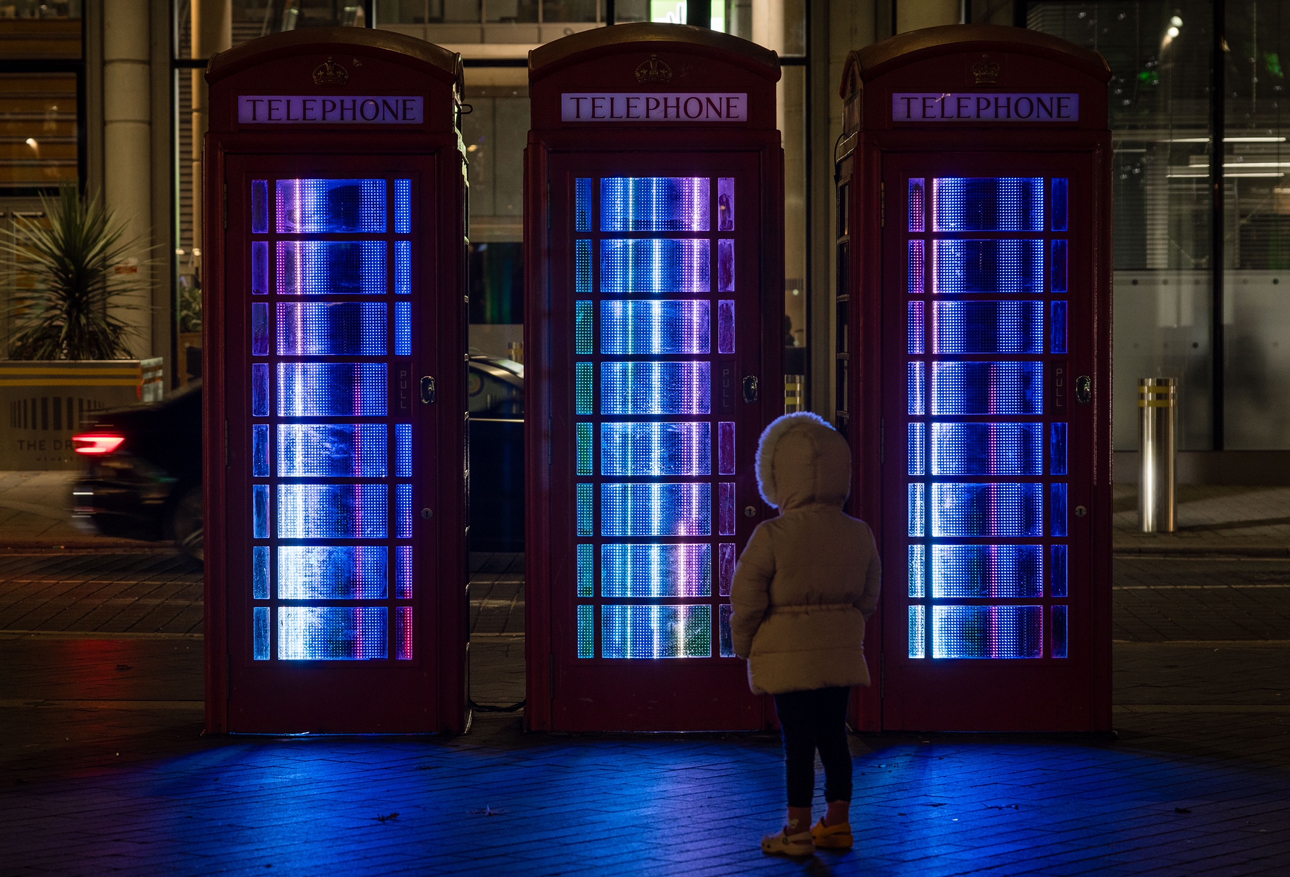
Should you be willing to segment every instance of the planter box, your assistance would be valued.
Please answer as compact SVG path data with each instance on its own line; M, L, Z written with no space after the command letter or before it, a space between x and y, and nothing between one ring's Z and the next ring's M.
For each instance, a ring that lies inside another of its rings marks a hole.
M162 358L141 360L85 361L0 361L0 470L34 470L79 469L83 464L73 451L71 437L91 424L100 410L160 399L164 392Z

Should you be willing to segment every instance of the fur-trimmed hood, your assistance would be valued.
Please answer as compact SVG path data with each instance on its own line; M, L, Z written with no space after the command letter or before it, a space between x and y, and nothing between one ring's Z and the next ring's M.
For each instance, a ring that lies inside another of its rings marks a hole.
M812 412L797 412L779 417L766 428L760 437L756 460L756 470L760 495L767 503L783 511L815 503L826 503L840 508L849 494L851 476L849 447L839 433L822 418Z

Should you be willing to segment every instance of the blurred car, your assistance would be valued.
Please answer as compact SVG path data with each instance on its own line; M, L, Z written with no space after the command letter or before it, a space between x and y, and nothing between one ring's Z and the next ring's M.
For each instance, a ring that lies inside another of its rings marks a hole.
M174 540L180 548L200 560L202 556L203 499L202 494L202 399L200 382L195 382L158 402L97 413L93 427L73 437L73 447L86 463L86 470L73 485L73 523L109 536L154 540Z
M472 551L520 552L524 550L525 495L523 366L511 360L472 353L468 377L468 407L470 418L470 547Z
M100 412L93 427L73 437L74 450L86 461L86 470L73 485L73 522L103 535L150 540L173 540L179 548L199 560L203 558L202 399L199 381L156 403ZM476 354L470 356L468 374L471 473L470 546L473 551L523 551L524 532L523 366L510 360Z

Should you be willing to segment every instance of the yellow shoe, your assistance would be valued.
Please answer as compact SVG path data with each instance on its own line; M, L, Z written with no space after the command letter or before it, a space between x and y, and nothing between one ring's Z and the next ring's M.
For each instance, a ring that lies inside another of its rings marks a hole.
M789 829L785 828L781 832L764 836L761 843L762 851L767 854L795 857L813 856L815 848L812 837L812 832L804 831L794 834L789 834Z
M853 836L849 822L831 826L825 826L823 818L813 827L811 832L815 847L831 849L851 849L853 845Z

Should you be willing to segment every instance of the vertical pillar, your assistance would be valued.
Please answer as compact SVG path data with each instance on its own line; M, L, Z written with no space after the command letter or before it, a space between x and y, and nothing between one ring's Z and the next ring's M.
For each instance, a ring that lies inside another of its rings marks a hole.
M203 164L203 145L208 122L208 92L203 70L195 69L190 72L191 80L192 109L191 114L192 212L190 220L193 231L194 251L194 263L198 278L202 277L200 246L203 236L203 205L202 196ZM191 54L192 59L207 59L216 53L231 48L231 5L229 0L191 0L192 21Z
M812 77L810 119L812 127L810 190L811 194L810 233L811 266L809 340L809 409L833 423L836 412L836 318L837 266L835 256L837 217L834 180L834 152L843 131L843 104L837 90L849 52L856 47L864 47L889 34L880 32L879 12L890 7L890 0L835 0L827 5L827 16L813 22L809 49ZM818 90L813 83L817 77L821 80Z
M141 280L149 281L156 269L147 266L152 242L150 219L152 214L151 45L150 4L131 0L103 0L103 31L104 201L126 227L125 238L137 240L137 248L130 257L138 260L137 266L122 266L122 270L137 270ZM132 356L141 358L150 354L152 341L151 296L146 287L121 303L115 316L134 329L128 342Z
M903 33L919 29L936 26L958 24L961 16L960 0L896 0L896 33Z

